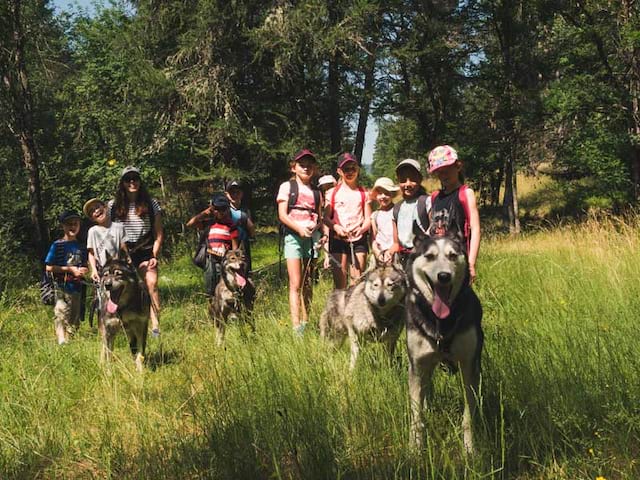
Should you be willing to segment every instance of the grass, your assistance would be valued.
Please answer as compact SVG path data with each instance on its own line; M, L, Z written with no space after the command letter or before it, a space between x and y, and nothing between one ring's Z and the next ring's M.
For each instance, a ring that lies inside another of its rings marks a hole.
M293 337L289 323L285 282L279 281L274 268L261 271L255 315L256 334L237 326L230 328L225 348L216 349L201 290L201 275L186 256L161 269L162 341L150 341L146 372L137 375L122 338L117 343L117 359L109 371L99 364L99 338L85 323L76 339L62 348L55 344L51 309L37 304L37 291L31 290L0 304L0 478L254 478L569 479L639 479L640 411L638 397L640 390L637 313L640 309L640 241L637 218L626 222L603 219L552 231L542 231L515 239L493 239L483 243L476 289L484 307L485 346L482 385L482 414L477 423L478 454L471 458L464 456L460 429L462 402L460 379L437 372L433 397L425 412L428 436L423 452L411 452L408 446L408 398L405 347L400 347L397 362L390 364L376 346L364 348L355 373L348 373L348 349L336 351L321 342L314 328L301 341ZM266 265L276 259L273 236L256 244L256 265ZM311 319L318 319L330 286L328 276L317 286Z

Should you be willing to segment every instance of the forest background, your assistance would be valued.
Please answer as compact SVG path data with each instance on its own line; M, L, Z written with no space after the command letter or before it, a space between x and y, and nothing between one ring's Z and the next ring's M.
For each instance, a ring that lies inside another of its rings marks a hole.
M323 172L333 172L339 152L351 151L361 158L367 125L375 120L379 131L370 175L391 175L398 160L409 156L424 161L429 148L444 142L456 147L464 161L467 178L477 193L483 214L503 218L502 229L515 233L541 219L518 212L517 173L554 175L561 193L545 217L578 216L592 209L619 212L637 203L640 183L640 13L635 0L608 2L588 0L471 0L467 1L351 0L255 1L180 0L95 3L91 9L56 10L49 0L6 0L0 3L0 244L0 290L10 290L35 281L48 243L57 235L57 216L64 208L78 208L92 196L111 198L122 166L136 164L165 209L166 256L185 242L183 223L230 177L246 181L248 200L260 225L275 224L274 197L278 184L288 177L287 160L303 145L318 153Z

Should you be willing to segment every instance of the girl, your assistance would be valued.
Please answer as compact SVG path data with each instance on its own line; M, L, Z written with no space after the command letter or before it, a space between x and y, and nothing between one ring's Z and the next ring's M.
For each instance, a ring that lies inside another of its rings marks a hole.
M451 147L447 145L435 147L429 154L428 161L428 172L435 175L441 181L442 189L432 193L431 224L429 231L430 235L442 235L448 232L456 232L464 237L468 256L469 268L469 280L472 284L476 277L475 266L478 254L480 242L480 221L474 192L463 183L462 170L462 163L458 158L457 152Z
M363 272L368 250L368 232L370 227L371 207L367 191L358 185L359 165L357 159L349 153L340 154L337 172L341 178L337 186L329 190L325 202L325 208L324 223L329 227L329 251L333 259L333 268L334 286L338 289L344 289L347 285L347 266L351 265L350 276L352 285Z
M118 186L115 199L109 202L109 211L113 220L123 223L127 239L127 246L133 263L140 272L145 281L151 299L150 316L153 337L160 337L159 318L160 303L158 287L158 258L163 240L162 211L157 201L151 197L141 179L140 170L133 166L127 166L123 170Z
M392 259L393 255L391 251L394 243L393 228L393 199L399 191L399 187L388 177L381 177L377 179L371 192L371 198L378 203L379 209L371 214L372 239L372 250L374 255L382 261L388 262Z
M317 162L314 154L309 150L304 149L298 152L290 162L290 169L293 174L293 179L281 184L277 197L278 218L285 229L284 244L284 255L286 259L289 282L289 302L292 326L296 334L302 336L308 320L308 313L312 299L312 288L316 254L314 245L319 227L319 219L322 202L320 191L312 189L311 182L317 170Z

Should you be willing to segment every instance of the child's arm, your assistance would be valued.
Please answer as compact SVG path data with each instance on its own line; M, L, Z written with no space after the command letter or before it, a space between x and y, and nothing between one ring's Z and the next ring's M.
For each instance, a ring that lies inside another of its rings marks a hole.
M58 273L69 273L76 277L81 277L88 273L88 267L68 266L50 265L46 265L45 269L47 272Z
M373 215L372 213L371 230L371 248L373 253L376 258L380 258L381 253L382 253L379 248L376 241L376 238L378 231L377 225L375 219L373 219Z
M290 218L287 212L288 205L286 201L278 201L278 217L280 222L293 231L299 236L307 238L311 237L313 230L309 228L303 228L295 221Z
M476 276L475 266L479 250L481 234L479 214L474 193L470 188L466 188L467 202L469 208L470 242L468 255L470 278L471 283L475 280Z
M400 251L401 249L399 242L397 226L397 221L396 223L395 218L392 222L393 230L393 243L392 247L387 251L391 255Z
M211 218L212 214L213 214L211 205L209 207L200 212L191 218L186 224L187 227L194 227L198 229L201 229L204 223Z
M348 232L340 225L336 223L334 223L333 218L334 213L330 203L328 201L324 211L324 224L328 227L329 231L333 230L339 238L345 238L348 236ZM327 193L327 198L329 198L333 189L330 189Z
M88 261L90 266L91 276L92 280L97 283L100 279L98 272L96 259L93 248L88 248Z
M367 193L365 200L364 211L364 219L362 224L359 229L355 233L356 236L361 236L367 233L371 229L372 225L371 219L372 211L371 202Z
M157 258L159 255L161 247L163 242L164 236L162 219L162 215L158 213L154 216L153 223L153 227L155 234L155 238L152 251L153 257L149 260L148 267L153 268L156 266L158 261Z

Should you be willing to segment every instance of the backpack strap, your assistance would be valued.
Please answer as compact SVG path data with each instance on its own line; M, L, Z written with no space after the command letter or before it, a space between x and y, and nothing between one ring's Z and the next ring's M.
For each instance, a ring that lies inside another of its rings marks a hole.
M333 217L335 213L335 198L337 193L339 189L342 185L342 182L339 182L334 188L332 192L330 203L331 208L332 216Z
M426 204L428 195L421 195L417 201L417 214L415 222L421 231L426 235L428 235L429 223L429 216Z
M400 211L401 206L404 202L404 200L401 200L401 201L395 204L394 203L392 216L394 222L397 223L399 211Z
M464 236L466 240L467 244L467 251L470 246L470 211L468 203L466 194L468 187L465 183L458 189L458 199L463 208L465 214L464 229Z
M312 189L313 194L314 198L314 209L318 214L320 218L322 215L321 209L322 209L321 193L320 190L316 189Z
M289 181L290 189L288 200L287 211L288 214L295 205L296 204L299 192L299 188L297 183L294 179Z

